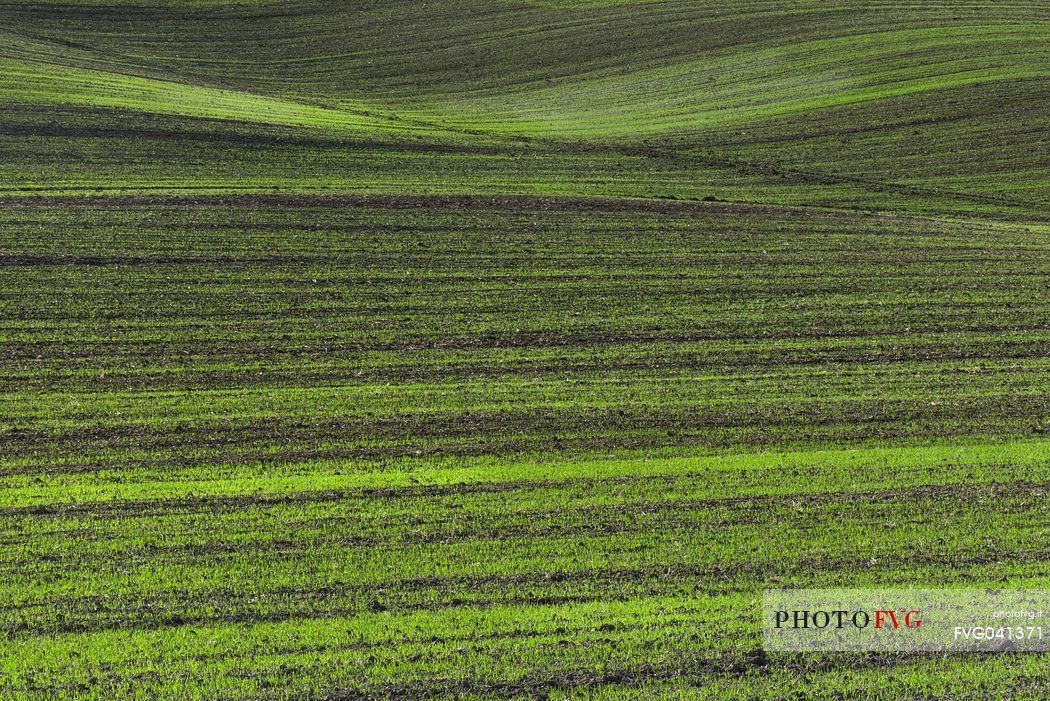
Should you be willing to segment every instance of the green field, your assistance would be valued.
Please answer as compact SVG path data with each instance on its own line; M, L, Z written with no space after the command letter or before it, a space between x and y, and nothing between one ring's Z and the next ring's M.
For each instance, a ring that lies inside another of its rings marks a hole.
M1043 0L874 2L758 0L372 0L69 0L64 3L5 1L0 17L0 699L148 699L1047 699L1050 655L780 654L761 650L761 592L771 587L1046 587L1050 579L1050 8Z

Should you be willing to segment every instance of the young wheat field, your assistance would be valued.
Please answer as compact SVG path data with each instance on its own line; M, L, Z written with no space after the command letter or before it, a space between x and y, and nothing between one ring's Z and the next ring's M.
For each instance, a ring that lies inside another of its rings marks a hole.
M1050 571L1050 9L1044 1L528 0L7 0L0 4L0 699L100 699L1047 699L1048 654L783 654L762 649L762 591L781 587L1046 587Z

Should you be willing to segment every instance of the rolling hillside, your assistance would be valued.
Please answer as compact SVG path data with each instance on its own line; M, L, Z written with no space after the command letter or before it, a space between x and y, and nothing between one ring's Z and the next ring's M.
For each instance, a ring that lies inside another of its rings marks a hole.
M580 1L71 0L60 3L0 1L0 630L0 698L527 698L1044 699L1050 686L1045 655L788 655L763 652L759 614L763 588L837 586L1046 587L1050 554L1050 10L1044 2Z
M670 196L833 206L1005 212L1044 208L1049 192L1045 167L1050 33L1042 3L920 3L902 10L897 3L665 2L539 3L413 2L329 3L6 4L0 90L13 161L0 184L8 193L130 189L325 192L504 192L514 183L521 192L629 197ZM42 169L57 149L67 149L67 169ZM260 139L273 139L277 148L259 149Z

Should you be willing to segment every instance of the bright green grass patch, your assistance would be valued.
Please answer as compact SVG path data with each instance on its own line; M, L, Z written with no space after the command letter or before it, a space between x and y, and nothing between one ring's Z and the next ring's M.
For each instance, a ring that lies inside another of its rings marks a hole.
M824 450L794 453L757 453L723 456L617 460L612 458L550 462L520 462L483 459L473 466L461 466L465 459L445 460L429 465L423 461L407 461L408 470L395 469L377 473L324 474L352 470L352 463L329 462L311 467L311 474L292 477L261 477L255 474L251 478L166 482L9 488L0 491L0 505L8 507L121 500L159 499L209 495L282 494L327 490L351 490L436 485L471 484L542 480L605 479L683 475L708 475L707 498L723 498L745 494L776 494L811 491L818 474L823 491L895 487L912 470L922 475L922 483L960 483L981 475L986 478L1046 480L1050 475L1050 441L1018 441L1001 444L970 444L915 447ZM754 492L743 492L737 478L745 474L757 479ZM787 476L798 475L796 483ZM858 475L869 474L865 481Z
M322 129L360 134L429 131L420 127L401 124L344 109L335 110L231 90L179 83L81 68L13 59L0 60L0 101L10 104L47 105L81 105L85 107L127 109L188 117L232 120L277 125Z

